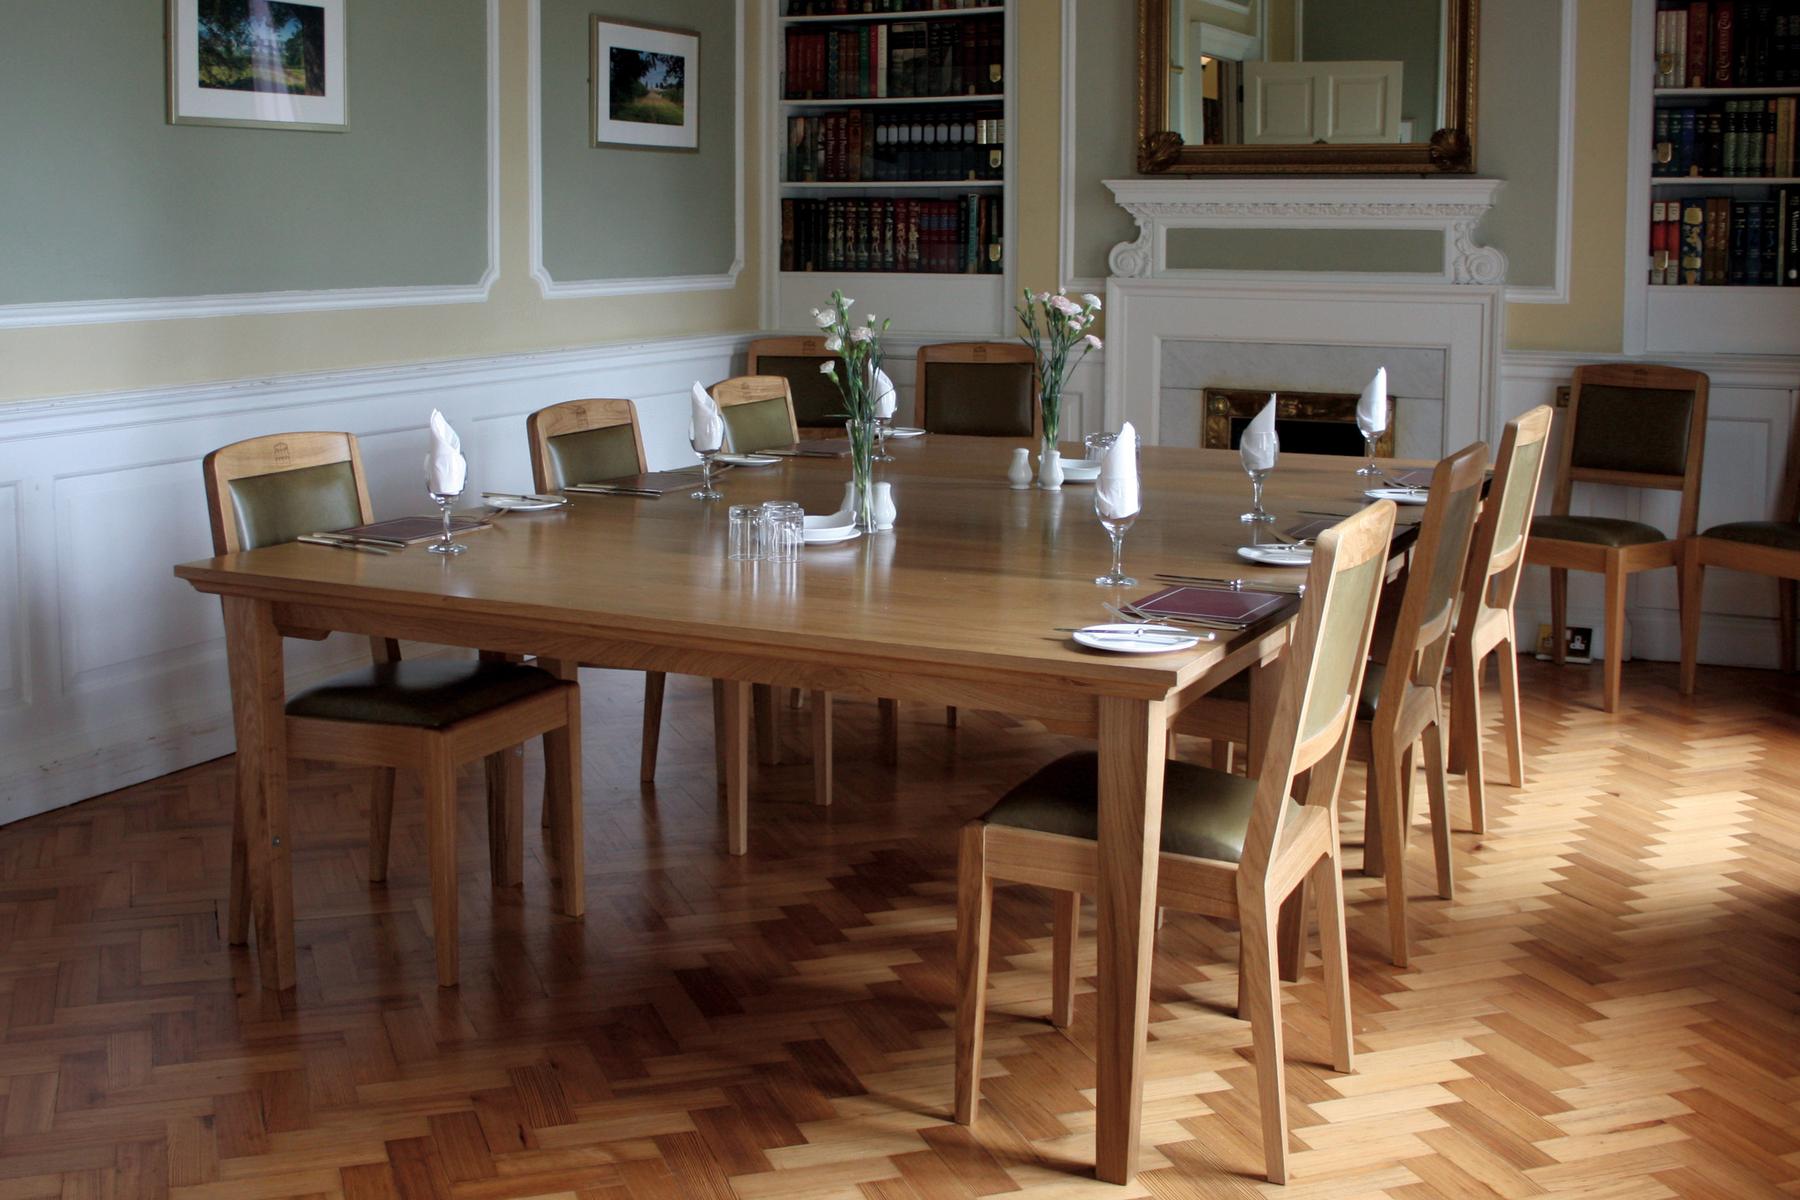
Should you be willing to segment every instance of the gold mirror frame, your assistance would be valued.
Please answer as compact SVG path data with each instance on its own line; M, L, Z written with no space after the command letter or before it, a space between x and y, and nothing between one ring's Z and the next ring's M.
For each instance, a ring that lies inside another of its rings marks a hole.
M1188 145L1170 127L1168 104L1168 44L1169 0L1139 0L1138 45L1139 63L1137 168L1140 174L1161 175L1236 174L1328 174L1349 175L1474 173L1479 0L1449 0L1445 73L1445 127L1436 131L1428 143L1319 145Z

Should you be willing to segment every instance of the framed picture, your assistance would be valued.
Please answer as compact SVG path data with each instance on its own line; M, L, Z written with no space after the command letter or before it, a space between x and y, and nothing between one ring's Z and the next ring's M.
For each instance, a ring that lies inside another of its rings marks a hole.
M695 32L610 21L594 16L591 21L591 128L593 144L681 150L698 150L698 113L699 35Z
M345 0L168 0L169 114L170 123L220 124L290 129L341 131L347 126Z

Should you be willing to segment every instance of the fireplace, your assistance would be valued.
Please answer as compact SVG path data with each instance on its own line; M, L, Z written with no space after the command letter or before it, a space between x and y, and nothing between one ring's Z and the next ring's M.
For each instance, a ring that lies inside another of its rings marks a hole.
M1354 417L1360 394L1288 391L1265 388L1207 388L1203 390L1204 418L1201 431L1201 445L1210 449L1235 449L1248 422L1265 406L1271 394L1276 396L1276 429L1282 450L1294 453L1362 456L1365 446ZM1390 419L1389 427L1376 441L1376 455L1382 457L1393 457L1396 420Z

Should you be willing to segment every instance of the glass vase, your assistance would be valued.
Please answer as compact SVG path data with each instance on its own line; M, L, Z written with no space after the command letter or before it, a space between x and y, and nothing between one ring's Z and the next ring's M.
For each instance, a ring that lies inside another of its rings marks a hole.
M873 419L852 419L846 422L847 435L851 446L851 507L857 528L865 533L874 531L877 526L874 508L873 467L874 460L875 424Z
M1064 477L1060 462L1059 439L1061 381L1047 377L1042 382L1039 401L1041 413L1042 439L1039 457L1038 487L1047 490L1059 490Z

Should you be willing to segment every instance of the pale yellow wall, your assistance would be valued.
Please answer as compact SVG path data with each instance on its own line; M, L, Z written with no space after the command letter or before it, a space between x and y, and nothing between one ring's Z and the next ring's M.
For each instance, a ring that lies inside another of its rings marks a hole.
M1015 172L1018 224L1013 238L1020 283L1033 291L1057 288L1060 190L1061 8L1050 0L1023 0L1018 29L1018 98L1015 107Z
M651 336L752 329L757 323L757 181L753 170L747 179L746 267L733 290L547 302L529 276L527 233L527 14L525 0L503 0L501 12L501 275L486 303L10 330L0 330L0 401L185 384L558 348ZM763 4L750 0L746 35L748 95L758 96L762 72L757 53ZM759 133L752 117L746 130L748 164L760 162Z

